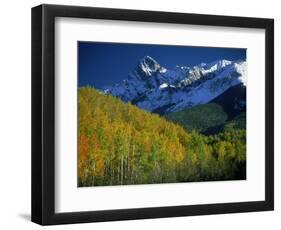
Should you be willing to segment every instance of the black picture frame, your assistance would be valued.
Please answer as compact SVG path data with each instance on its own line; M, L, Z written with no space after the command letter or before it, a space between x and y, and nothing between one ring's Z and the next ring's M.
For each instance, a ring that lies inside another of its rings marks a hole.
M156 218L216 214L274 210L274 205L274 20L270 19L239 17L221 16L194 14L162 12L101 8L53 5L41 5L32 8L32 212L32 221L42 225L65 224L89 222L110 221L150 218ZM129 209L62 213L55 213L55 90L55 49L54 45L55 29L55 17L121 20L130 21L164 23L203 25L249 28L258 28L265 29L265 83L266 101L265 110L266 123L265 132L265 201L231 203L227 203L164 207Z

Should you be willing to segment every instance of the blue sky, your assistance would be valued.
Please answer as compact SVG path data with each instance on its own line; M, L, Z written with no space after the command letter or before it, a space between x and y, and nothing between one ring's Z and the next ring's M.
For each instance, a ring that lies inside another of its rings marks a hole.
M236 60L241 59L246 60L246 49L232 48L222 48L200 47L182 46L160 45L135 44L121 43L88 42L87 42L78 42L78 83L79 87L89 85L102 90L105 87L121 81L127 78L129 72L133 70L137 64L138 60L148 55L152 57L162 66L166 68L171 69L178 65L193 66L203 62L208 63L219 59Z

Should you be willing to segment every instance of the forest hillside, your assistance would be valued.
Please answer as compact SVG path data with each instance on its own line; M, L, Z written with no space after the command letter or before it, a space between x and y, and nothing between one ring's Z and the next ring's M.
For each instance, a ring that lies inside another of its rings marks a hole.
M125 103L113 96L104 94L91 87L80 87L78 93L78 186L89 186L131 184L165 183L220 180L238 180L246 178L246 133L244 129L235 129L229 128L225 132L214 135L206 136L195 131L188 131L179 125L160 116L143 110L129 103Z

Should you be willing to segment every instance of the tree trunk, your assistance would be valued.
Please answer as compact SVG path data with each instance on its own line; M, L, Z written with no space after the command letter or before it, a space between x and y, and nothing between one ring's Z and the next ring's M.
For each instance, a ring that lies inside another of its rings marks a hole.
M124 158L122 154L121 161L121 186L123 183L123 164L124 164L123 160Z

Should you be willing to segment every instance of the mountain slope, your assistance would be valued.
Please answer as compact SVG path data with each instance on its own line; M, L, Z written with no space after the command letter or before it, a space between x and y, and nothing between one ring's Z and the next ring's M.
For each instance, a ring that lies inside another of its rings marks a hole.
M230 88L226 91L217 97L212 100L211 103L216 103L222 106L224 110L228 115L228 120L230 120L238 115L242 112L246 112L246 88L243 84L239 84L235 86Z
M183 126L187 130L196 130L202 133L207 134L213 134L221 132L225 130L236 129L246 129L246 87L241 84L232 87L214 99L209 103L192 107L178 112L170 113L165 115L166 119L167 119Z
M219 104L213 103L211 103L207 104L194 106L193 108L183 110L178 112L170 113L164 116L169 120L182 125L186 130L190 131L195 130L199 132L204 132L211 127L220 126L225 124L227 120L227 115Z
M209 102L233 86L240 84L246 85L246 61L236 61L220 60L207 64L201 64L192 68L184 66L177 66L171 70L162 67L157 61L150 57L146 56L138 62L137 66L129 75L127 79L122 82L104 90L105 93L118 97L125 102L130 102L145 110L161 114L165 114L182 110L200 104L204 104Z

